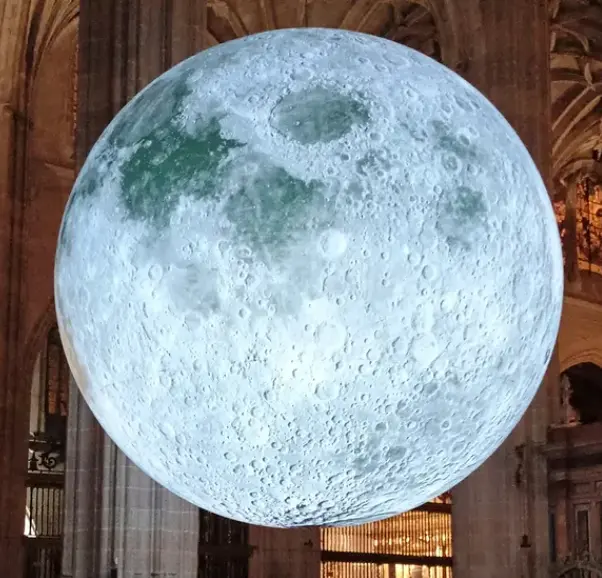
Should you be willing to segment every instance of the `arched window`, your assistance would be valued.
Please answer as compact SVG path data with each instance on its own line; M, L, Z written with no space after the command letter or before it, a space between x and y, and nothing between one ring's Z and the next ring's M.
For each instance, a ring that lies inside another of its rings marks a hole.
M550 512L550 535L552 560L562 561L566 560L579 561L590 552L599 552L602 527L602 472L601 466L602 446L602 368L592 363L581 363L570 367L560 375L560 395L561 413L559 421L550 428L546 448L548 459L548 493ZM567 571L566 576L577 576L578 569Z
M561 188L557 193L553 201L554 208L562 242L565 265L569 274L578 270L602 274L602 185L598 177L585 175L580 177L567 188Z
M583 424L588 424L596 422L602 422L602 368L592 363L583 363L572 366L561 375L561 403L565 420Z
M69 381L69 368L61 344L58 328L54 326L49 332L46 345L45 368L45 386L43 404L43 434L48 438L62 442L66 439Z
M55 325L50 330L35 362L31 385L30 427L29 438L25 522L24 533L26 537L26 578L57 578L60 574L60 563L62 546L64 494L64 470L70 373L61 343L58 329Z

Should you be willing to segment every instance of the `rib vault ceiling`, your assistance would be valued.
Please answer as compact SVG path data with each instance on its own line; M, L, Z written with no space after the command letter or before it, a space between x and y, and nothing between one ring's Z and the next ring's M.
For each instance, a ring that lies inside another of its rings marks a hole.
M557 183L565 183L580 174L602 174L602 0L551 0L551 52L553 173Z

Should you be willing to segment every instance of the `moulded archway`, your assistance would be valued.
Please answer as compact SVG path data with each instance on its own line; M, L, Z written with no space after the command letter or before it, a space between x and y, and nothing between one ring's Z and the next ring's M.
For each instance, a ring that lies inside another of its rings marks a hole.
M590 361L586 361L571 366L561 374L561 403L565 425L576 424L588 425L595 422L602 423L602 367Z
M577 558L568 558L553 566L550 573L551 578L602 578L602 563L589 555L589 553L585 553Z
M7 0L0 9L0 218L0 261L5 269L0 278L0 300L4 305L0 314L0 324L4 329L0 343L0 365L3 369L0 396L6 403L0 403L0 510L0 560L11 560L11 565L5 569L9 577L22 575L23 549L23 523L27 469L27 445L32 369L40 339L36 325L47 315L52 294L52 268L54 245L64 201L74 180L73 139L69 94L73 91L78 2L74 0Z
M575 366L587 363L591 363L596 365L602 367L602 350L598 348L589 348L574 353L571 357L563 359L561 365L561 373L563 373Z
M560 372L564 372L570 367L581 363L590 362L602 367L602 305L572 297L565 297L563 311L558 340L558 347Z
M35 363L29 376L31 397L27 460L26 495L26 507L23 513L26 523L23 542L25 546L25 575L29 577L48 578L59 578L61 570L65 499L65 467L67 432L67 420L69 401L70 372L55 322L46 331L35 358Z

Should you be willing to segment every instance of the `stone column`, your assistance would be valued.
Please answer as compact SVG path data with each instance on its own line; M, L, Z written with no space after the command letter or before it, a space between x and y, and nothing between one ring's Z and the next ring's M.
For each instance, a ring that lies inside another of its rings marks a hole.
M193 578L197 575L198 509L173 495L146 476L121 453L102 430L74 386L72 391L69 421L66 492L66 524L62 574L66 578L102 578L117 576L121 578ZM202 49L205 9L203 0L159 0L149 7L135 0L83 0L80 9L78 116L76 141L77 159L80 166L100 133L124 104L147 84L171 66Z
M62 576L76 578L103 578L110 575L111 570L116 571L119 578L133 578L153 576L159 578L197 578L198 509L173 495L153 481L130 462L101 429L74 384L72 384L69 413L68 450L66 469L66 519Z
M78 114L78 128L76 136L77 163L82 164L94 142L119 110L145 86L170 67L203 49L206 10L204 0L158 0L150 7L134 0L106 0L102 2L91 0L82 0L80 7Z
M6 578L21 578L23 574L23 522L25 507L25 491L27 440L27 418L29 414L29 391L24 387L19 371L20 339L19 316L20 312L19 283L22 249L20 231L24 185L24 167L26 144L27 101L24 97L25 62L23 57L29 28L30 1L0 0L0 304L0 326L2 330L0 336L0 569Z
M501 448L478 470L453 490L453 512L454 576L461 578L542 578L549 575L549 553L547 471L546 459L540 449L546 441L550 394L558 389L558 364L556 355L551 364L539 393L522 421ZM551 159L548 1L544 0L451 0L457 23L461 30L459 35L466 58L462 75L485 94L500 110L517 131L539 167L545 181L549 184Z

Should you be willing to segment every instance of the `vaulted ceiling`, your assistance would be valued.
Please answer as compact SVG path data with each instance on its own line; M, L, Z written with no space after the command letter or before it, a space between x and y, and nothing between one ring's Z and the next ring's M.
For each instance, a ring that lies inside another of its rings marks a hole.
M356 0L352 2L310 2L294 0L258 0L251 2L244 0L207 0L207 20L206 41L209 46L262 30L280 27L311 26L328 26L360 31L385 37L411 47L437 59L441 59L438 30L429 7L429 0Z
M553 173L557 183L564 183L581 174L596 174L602 177L602 0L551 0L551 70L552 92Z

